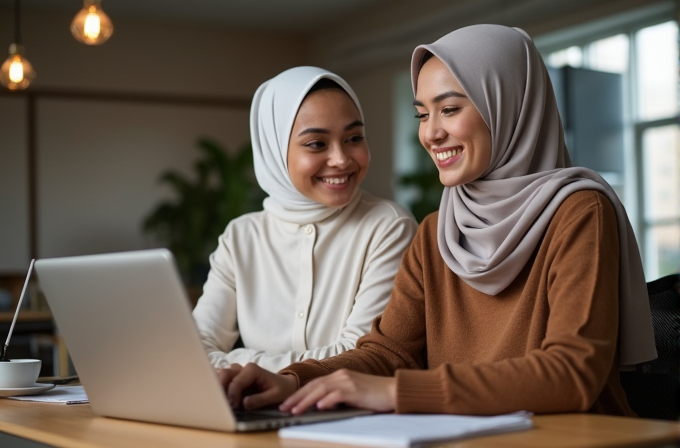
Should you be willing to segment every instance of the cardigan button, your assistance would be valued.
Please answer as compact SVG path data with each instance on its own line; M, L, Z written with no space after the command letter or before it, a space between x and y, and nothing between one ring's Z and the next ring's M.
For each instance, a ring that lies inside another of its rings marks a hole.
M305 227L304 232L308 235L314 232L314 227L310 224Z
M300 311L299 313L298 311L298 318L302 319L304 316L304 312Z

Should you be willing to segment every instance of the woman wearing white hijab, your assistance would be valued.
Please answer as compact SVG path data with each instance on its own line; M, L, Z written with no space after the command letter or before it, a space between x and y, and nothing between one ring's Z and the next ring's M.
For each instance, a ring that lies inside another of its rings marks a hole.
M401 265L391 299L383 315L375 320L372 331L358 342L356 350L319 362L298 363L274 375L250 366L221 373L230 402L250 408L282 401L281 410L299 413L314 404L323 409L340 402L380 411L470 414L496 414L524 410L539 413L580 411L633 416L619 381L619 368L652 359L656 356L648 302L638 248L623 207L610 186L593 171L571 167L554 96L544 63L529 37L521 30L495 25L477 25L456 30L432 44L417 47L412 58L412 77L420 140L438 168L444 190L440 210L424 220ZM262 392L241 398L245 386L256 383Z
M358 100L349 85L337 75L315 67L297 67L285 71L260 86L253 98L250 123L256 178L267 196L263 211L247 214L230 222L210 258L211 270L193 315L205 347L214 366L224 368L234 364L255 363L274 372L298 360L326 358L354 348L357 339L369 331L372 320L382 312L389 298L402 255L415 234L417 225L410 213L395 203L373 197L358 189L367 171L370 157L364 134L363 116ZM234 347L240 337L243 347Z

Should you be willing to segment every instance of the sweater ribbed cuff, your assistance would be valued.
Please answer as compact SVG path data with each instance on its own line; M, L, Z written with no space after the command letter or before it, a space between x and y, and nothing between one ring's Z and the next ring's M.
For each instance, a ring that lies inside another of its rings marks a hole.
M295 363L285 368L278 372L279 374L288 375L292 375L296 377L298 381L298 387L302 387L308 382L318 377L331 373L331 370L327 368L315 360L310 360L303 362Z
M441 374L438 369L432 370L403 370L401 369L396 371L396 413L447 413L447 407L445 385L441 378Z

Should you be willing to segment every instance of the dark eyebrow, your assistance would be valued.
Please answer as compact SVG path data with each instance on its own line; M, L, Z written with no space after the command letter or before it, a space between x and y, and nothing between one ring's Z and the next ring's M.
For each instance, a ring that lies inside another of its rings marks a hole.
M298 136L302 136L307 134L318 133L323 134L327 134L331 133L326 129L320 128L306 128L298 134Z
M297 135L302 136L308 134L318 133L321 134L329 134L330 132L329 130L322 128L306 128ZM357 127L363 127L364 123L359 120L357 120L344 127L344 131L350 130Z
M363 122L359 120L355 120L355 121L346 126L345 127L344 129L345 131L350 130L357 127L363 127L364 125L364 123Z
M454 91L449 91L438 95L434 97L433 101L434 103L438 103L448 98L453 97L468 98L465 94ZM416 99L414 99L413 104L415 106L424 106L422 102Z

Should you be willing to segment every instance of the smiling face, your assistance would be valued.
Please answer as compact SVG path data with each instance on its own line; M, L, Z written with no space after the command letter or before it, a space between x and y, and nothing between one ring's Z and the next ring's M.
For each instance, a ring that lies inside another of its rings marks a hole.
M490 163L492 145L490 131L483 119L454 76L441 60L433 56L424 64L419 73L417 83L417 93L414 103L419 121L419 138L421 143L431 156L439 171L440 181L446 186L451 187L472 182L481 176Z
M287 156L289 176L296 189L308 198L325 205L338 208L347 205L367 173L370 157L368 148L364 135L364 128L359 111L350 97L342 90L333 88L314 91L306 97L299 109L292 129Z

